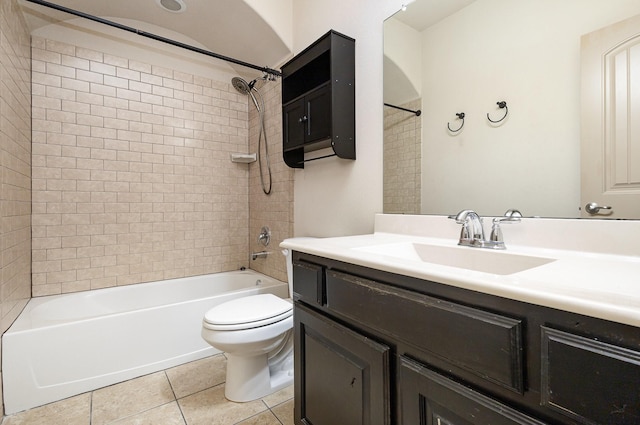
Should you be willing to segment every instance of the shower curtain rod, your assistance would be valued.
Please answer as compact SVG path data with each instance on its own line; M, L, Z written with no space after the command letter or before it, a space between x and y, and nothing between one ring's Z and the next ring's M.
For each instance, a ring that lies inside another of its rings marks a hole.
M420 116L422 112L420 111L422 110L413 110L398 106L387 103L384 103L384 105L390 107L408 112L409 112L416 115L416 116Z
M67 13L116 28L148 38L178 47L202 54L239 65L258 70L271 75L278 76L282 75L279 71L267 67L263 67L222 55L203 49L183 43L151 33L140 30L92 15L49 2L41 0L25 0L25 1Z

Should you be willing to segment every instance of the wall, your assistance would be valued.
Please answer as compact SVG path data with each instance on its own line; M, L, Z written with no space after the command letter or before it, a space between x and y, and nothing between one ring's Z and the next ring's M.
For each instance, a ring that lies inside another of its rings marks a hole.
M249 165L249 248L251 252L259 252L264 250L270 253L266 258L260 258L250 261L250 268L287 282L285 257L281 253L279 245L281 241L293 235L293 170L284 163L282 153L282 126L281 89L280 80L258 84L259 91L264 100L264 108L260 107L265 113L266 140L268 144L269 162L271 169L271 192L268 196L263 192L259 169L260 165L257 161ZM258 152L258 145L260 125L258 113L252 102L249 106L250 125L249 130L249 152ZM262 226L270 227L271 233L271 241L269 246L265 247L257 242ZM263 156L262 163L265 186L268 187L268 178L266 154L264 150L265 140L263 135L261 152Z
M31 148L30 144L31 130L30 40L25 23L15 0L0 0L0 209L0 333L4 332L15 319L31 296L30 274L31 270L31 229L30 225L31 201Z
M477 0L469 6L423 32L423 142L423 213L450 214L471 207L483 215L500 215L510 208L517 208L525 214L553 217L578 217L580 204L580 36L640 12L640 2L633 0L608 1L605 8L599 0L541 0L537 1ZM492 125L485 119L488 112L495 120L504 114L495 105L500 100L508 101L509 115L502 125ZM455 129L460 125L456 112L466 112L464 129L454 135L447 133L447 122Z
M422 120L414 114L401 110L389 107L384 107L384 139L383 196L383 213L388 214L404 213L409 214L420 214L421 200L421 146ZM398 106L413 110L421 110L421 100L415 100Z
M355 0L347 2L339 0L329 0L321 2L310 0L294 0L294 52L298 53L329 30L333 29L356 39L356 161L333 158L315 161L305 164L305 169L295 171L294 210L295 236L331 236L370 233L373 229L374 214L382 211L382 117L383 111L382 82L383 20L401 8L402 1L374 0Z
M230 153L248 150L247 98L234 90L228 81L218 81L183 72L56 41L33 38L33 296L39 296L237 269L248 264L248 175L246 167L230 162Z

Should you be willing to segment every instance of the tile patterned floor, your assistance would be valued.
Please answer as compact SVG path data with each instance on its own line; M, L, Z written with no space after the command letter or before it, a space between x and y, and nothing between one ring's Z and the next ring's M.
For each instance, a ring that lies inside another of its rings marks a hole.
M9 416L2 420L1 425L156 425L293 425L293 386L289 387L262 399L246 403L233 403L224 398L224 387L226 358L221 354L131 380Z

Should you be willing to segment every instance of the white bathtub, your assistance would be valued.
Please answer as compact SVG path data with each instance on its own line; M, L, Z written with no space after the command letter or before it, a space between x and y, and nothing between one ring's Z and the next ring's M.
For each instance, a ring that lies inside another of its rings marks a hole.
M241 296L268 292L284 298L289 294L287 284L252 271L236 271L62 295L33 298L3 337L2 348L2 368L5 413L10 414L218 353L200 337L202 319L206 311L219 303Z

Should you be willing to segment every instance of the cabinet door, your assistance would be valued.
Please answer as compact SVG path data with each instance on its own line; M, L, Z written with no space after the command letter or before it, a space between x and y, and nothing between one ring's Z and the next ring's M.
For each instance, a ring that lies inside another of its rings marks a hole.
M447 378L408 358L400 357L400 370L399 389L401 397L401 424L408 425L542 425L545 424L514 409Z
M305 114L305 107L306 105L304 99L300 99L288 104L283 107L283 147L285 150L303 145L305 136L305 126L307 118Z
M592 339L542 326L542 405L566 415L581 424L636 425L640 423L640 352Z
M390 423L389 377L389 348L340 325L296 303L294 312L295 334L295 406L294 416L296 424L329 425L385 425Z
M331 113L331 94L329 85L326 85L308 94L305 98L307 119L306 124L306 129L305 142L311 142L326 139L331 137L332 114Z

